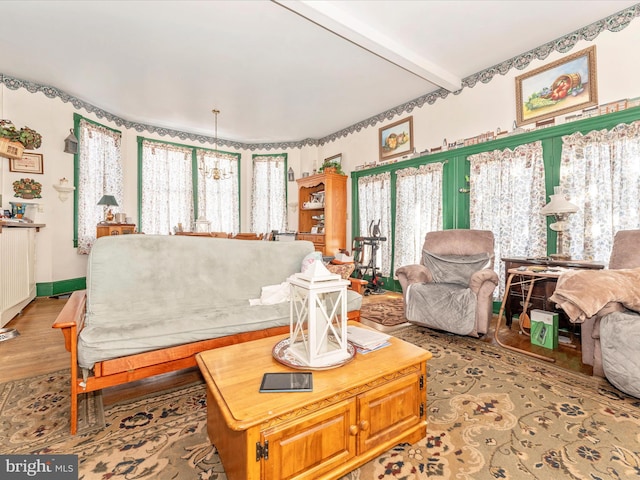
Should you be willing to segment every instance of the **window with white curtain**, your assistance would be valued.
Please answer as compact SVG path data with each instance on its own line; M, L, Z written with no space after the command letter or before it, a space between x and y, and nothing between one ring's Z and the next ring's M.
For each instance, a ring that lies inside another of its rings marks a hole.
M123 203L123 174L121 162L121 132L109 128L86 119L81 118L78 124L78 138L79 142L77 160L78 179L77 190L77 245L79 254L88 254L96 238L96 225L105 218L104 206L96 205L104 194L114 196L119 205Z
M415 168L407 168L396 171L396 219L394 240L395 244L394 257L394 270L405 265L417 264L421 263L423 243L427 232L442 230L442 185L443 163L431 163Z
M170 234L180 223L186 231L191 229L194 223L193 169L192 153L193 149L160 142L142 140L142 147L141 171L140 171L142 192L141 197L141 209L140 230L147 234Z
M239 207L240 203L239 196L239 154L231 154L209 150L197 149L198 165L203 165L209 169L217 168L227 174L218 179L198 174L198 215L206 218L210 223L212 232L238 233L240 222Z
M375 254L374 261L379 273L383 276L389 277L391 273L391 253L392 249L391 232L391 176L389 172L358 178L359 232L359 236L371 236L373 226L379 225L380 236L386 237L386 241L380 243L380 247ZM364 251L363 264L369 264L371 251Z
M543 158L542 143L538 141L511 149L489 151L469 156L470 167L470 225L472 229L493 231L495 242L495 257L494 268L500 279L499 296L503 294L505 281L504 268L501 258L518 256L531 257L546 257L546 217L540 214L541 208L546 204L545 177Z
M570 252L571 258L608 262L612 248L614 235L620 230L635 229L640 228L640 122L616 126L612 130L593 131L583 135L579 132L563 137L560 172L560 182L561 190L570 201L578 206L579 211L568 216L568 228L564 235L565 249Z
M273 155L253 155L252 207L251 212L251 231L257 233L268 233L274 230L283 231L287 230L286 199L286 176L287 154L275 154Z

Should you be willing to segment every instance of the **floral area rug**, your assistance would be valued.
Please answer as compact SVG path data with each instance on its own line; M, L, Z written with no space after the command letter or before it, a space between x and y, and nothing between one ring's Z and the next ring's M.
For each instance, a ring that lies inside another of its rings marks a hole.
M434 357L428 362L427 436L415 444L401 444L346 476L343 480L442 479L624 479L640 477L640 401L619 392L602 379L582 375L470 338L444 334L412 325L397 332L397 336L431 351ZM72 437L68 433L68 372L63 372L0 385L0 452L4 454L49 453L78 454L81 479L225 479L224 469L206 434L206 398L204 385L198 384L111 406L104 411L104 423Z
M33 448L47 444L52 439L66 436L69 431L69 414L70 402L68 393L70 381L69 370L62 371L38 376L17 381L0 384L0 453L9 454L24 448ZM105 423L101 392L92 392L80 397L78 408L78 434L88 433L104 427Z
M364 302L361 308L361 318L377 323L385 327L391 327L407 323L404 313L403 297L390 297L382 299L376 303L377 297L373 297Z

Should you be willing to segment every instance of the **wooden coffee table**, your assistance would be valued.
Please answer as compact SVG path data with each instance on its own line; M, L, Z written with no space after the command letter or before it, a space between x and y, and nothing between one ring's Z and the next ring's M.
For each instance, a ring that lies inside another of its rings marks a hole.
M426 435L426 362L433 356L426 350L392 337L390 346L364 355L358 352L352 361L338 368L313 372L313 392L281 393L258 393L263 373L295 371L273 360L272 347L288 334L215 349L197 354L196 359L207 384L208 434L220 456L229 480L287 479L292 478L335 479L345 474L402 442L416 443Z

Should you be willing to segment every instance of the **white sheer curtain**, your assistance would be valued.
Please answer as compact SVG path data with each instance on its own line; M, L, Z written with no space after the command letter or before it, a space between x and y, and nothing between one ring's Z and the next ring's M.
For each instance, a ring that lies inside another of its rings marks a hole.
M546 257L546 217L540 214L540 209L546 204L545 177L542 146L541 141L533 143L519 146L513 150L508 149L485 152L467 157L471 164L470 175L470 225L472 229L489 230L493 232L495 240L495 270L500 278L499 296L503 294L505 281L504 266L499 258L516 256L533 257Z
M359 227L359 236L371 236L370 227L379 223L382 237L387 237L386 241L380 243L380 249L376 252L375 263L381 275L387 277L391 275L391 196L390 192L391 188L390 172L358 178ZM363 263L369 263L370 252L364 251L365 257Z
M252 206L251 217L251 231L257 233L268 233L274 230L283 231L287 230L286 199L286 154L279 155L253 155L253 164Z
M443 163L431 163L415 168L407 168L396 171L396 219L394 241L394 269L407 265L420 263L425 236L430 231L442 230L442 185Z
M611 130L593 131L584 135L578 132L563 138L560 173L560 188L570 201L579 207L579 211L568 217L568 230L565 234L565 245L572 258L608 262L612 247L614 235L618 230L640 229L640 122L620 125Z
M198 174L198 216L204 216L211 224L211 231L220 232L235 233L239 231L240 220L239 211L239 174L238 155L229 154L199 149L197 151L198 165L204 164L208 168L216 167L231 174L228 178L214 179Z
M78 202L77 209L78 225L77 238L78 254L88 254L96 238L96 224L104 220L104 207L96 205L102 196L106 194L114 196L119 205L123 203L123 175L121 161L121 133L106 127L81 119L79 123L78 188L77 194Z
M192 149L159 142L143 140L142 145L141 180L142 184L141 207L141 231L147 234L169 234L180 222L185 230L192 228L194 221L194 210L192 168Z

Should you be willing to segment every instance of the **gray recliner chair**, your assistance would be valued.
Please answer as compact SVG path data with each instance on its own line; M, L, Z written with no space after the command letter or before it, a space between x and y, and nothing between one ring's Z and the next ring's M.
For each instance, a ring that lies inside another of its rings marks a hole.
M402 266L396 270L396 275L402 287L406 319L413 323L461 335L479 336L487 333L493 313L493 292L498 284L498 276L493 269L494 261L494 237L492 231L452 229L427 233L423 247L423 255L421 264Z
M606 305L594 316L586 319L581 325L581 336L582 360L584 364L593 365L593 375L605 376L602 361L601 336L601 322L603 318L612 313L616 312L633 314L618 302L611 302ZM640 230L627 230L617 232L614 238L613 246L608 268L612 270L640 268ZM640 343L636 346L640 350ZM636 320L640 322L640 317Z
M572 321L581 323L582 362L593 367L593 374L605 377L620 390L636 397L640 398L640 248L640 230L618 231L615 236L608 270L581 270L564 273L560 276L554 294L549 298L566 311Z

